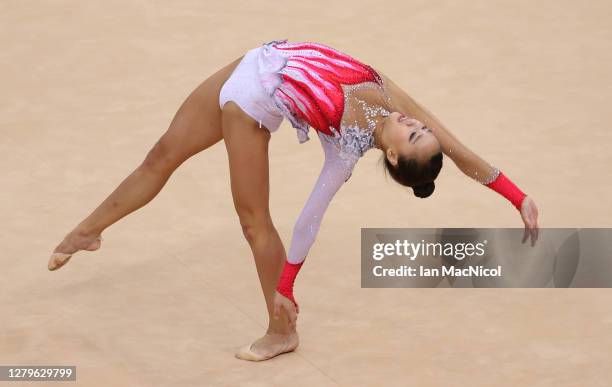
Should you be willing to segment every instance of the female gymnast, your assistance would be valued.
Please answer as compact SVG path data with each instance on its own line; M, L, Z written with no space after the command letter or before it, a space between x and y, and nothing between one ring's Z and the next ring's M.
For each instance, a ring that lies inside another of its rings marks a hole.
M436 118L381 72L344 53L323 44L308 42L290 42L286 39L268 42L250 50L203 81L183 102L167 130L149 151L140 165L88 216L73 229L54 250L48 263L49 270L59 269L79 250L99 250L103 231L121 218L143 206L156 196L175 169L191 156L208 148L223 139L228 154L233 201L243 233L252 251L268 311L269 323L264 336L238 350L236 357L246 360L264 360L295 349L299 343L296 327L298 305L293 296L294 281L315 239L325 212L336 192L350 177L356 162L370 149L381 149L385 168L395 181L412 189L417 197L424 198L431 195L435 187L434 182L442 166L443 154L449 157L465 175L504 196L519 212L525 227L523 243L530 237L532 246L538 238L537 208L533 200L527 196L498 169L487 163L464 145ZM291 243L287 255L269 212L268 144L272 133L278 129L285 117L297 131L298 142L309 141L309 127L314 129L324 150L324 160L320 174L294 226Z

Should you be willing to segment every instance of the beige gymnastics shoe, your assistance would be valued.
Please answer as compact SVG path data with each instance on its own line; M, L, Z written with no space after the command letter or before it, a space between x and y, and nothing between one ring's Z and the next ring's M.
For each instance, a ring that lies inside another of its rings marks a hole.
M65 265L75 253L63 253L57 252L59 253L52 253L52 254L48 262L48 270L53 271L58 269ZM92 250L97 250L99 247L99 244L103 239L100 234L93 243L97 243L98 245L97 247ZM93 251L89 248L85 250Z
M297 348L299 344L299 340L297 332L293 332L285 338L277 349L267 354L260 354L253 351L252 347L253 343L247 345L241 348L236 352L235 357L239 359L251 361L261 361L270 359L284 353L292 352ZM271 336L270 334L265 336Z

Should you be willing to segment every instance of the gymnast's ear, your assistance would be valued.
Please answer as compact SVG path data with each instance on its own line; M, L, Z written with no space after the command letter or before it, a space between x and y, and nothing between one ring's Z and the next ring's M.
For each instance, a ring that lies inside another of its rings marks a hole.
M393 147L388 147L384 154L385 157L388 162L391 166L396 167L398 164L399 155L391 148Z

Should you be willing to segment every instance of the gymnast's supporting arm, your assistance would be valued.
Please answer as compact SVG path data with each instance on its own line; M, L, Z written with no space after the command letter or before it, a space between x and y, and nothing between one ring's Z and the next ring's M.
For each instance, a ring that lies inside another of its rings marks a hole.
M388 78L386 83L399 97L394 103L399 111L421 122L431 129L441 146L443 153L453 160L459 169L468 176L500 194L510 201L520 213L525 226L525 231L523 239L523 244L529 235L531 236L531 245L533 246L538 237L538 210L533 200L525 194L500 171L486 162L462 143L431 113L390 80Z
M274 316L278 318L281 308L287 310L291 325L295 324L295 314L299 312L299 307L293 296L293 285L296 277L319 231L323 217L331 201L339 189L349 178L355 165L356 161L342 159L332 144L321 138L324 134L319 135L325 154L325 160L314 187L293 228L292 239L287 258L276 289L277 293L274 304Z

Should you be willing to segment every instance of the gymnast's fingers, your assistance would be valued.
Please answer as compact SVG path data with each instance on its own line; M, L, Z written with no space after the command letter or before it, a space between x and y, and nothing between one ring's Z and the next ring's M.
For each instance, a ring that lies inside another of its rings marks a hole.
M535 221L531 218L529 221L529 230L531 246L533 247L534 246L537 239L537 226Z
M297 321L296 314L294 308L290 307L285 307L285 309L287 312L288 319L289 321L289 325L292 330L294 330L296 326L296 319Z
M274 305L273 316L276 321L279 317L280 313L280 309L281 307L279 303L278 302L274 302Z

